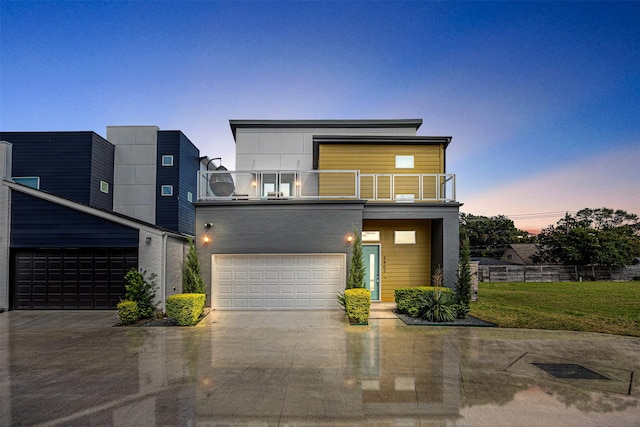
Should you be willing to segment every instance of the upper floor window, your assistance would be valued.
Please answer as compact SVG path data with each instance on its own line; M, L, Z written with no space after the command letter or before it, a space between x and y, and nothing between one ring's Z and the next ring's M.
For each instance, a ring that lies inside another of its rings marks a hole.
M380 241L380 231L362 231L362 241L365 242L376 242Z
M188 202L193 202L193 196L192 192L187 192L187 198Z
M173 155L163 155L162 158L162 166L173 166L173 162L174 160Z
M398 168L405 168L410 169L414 168L414 156L412 155L396 155L395 158L395 167Z
M162 185L161 190L161 196L172 196L173 194L173 186L171 185Z
M104 193L109 193L109 183L105 181L100 181L100 191Z
M39 189L40 185L40 178L38 177L12 177L12 180L16 183L30 187L35 189Z
M395 231L394 238L394 243L397 244L416 244L416 234L415 230L410 230L412 231Z

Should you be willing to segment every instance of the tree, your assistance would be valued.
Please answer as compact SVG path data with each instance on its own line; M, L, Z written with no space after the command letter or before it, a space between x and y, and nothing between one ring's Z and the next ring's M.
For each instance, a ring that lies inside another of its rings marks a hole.
M541 248L537 254L532 257L535 263L557 263L569 265L596 265L617 267L630 264L635 256L640 256L640 221L637 215L628 213L622 210L614 210L607 208L592 209L586 208L579 211L574 215L567 214L557 222L556 226L550 226L542 230L538 237Z
M462 247L460 252L459 267L456 276L456 303L461 304L469 305L471 298L471 279L470 256L469 239L464 233L461 233L462 243Z
M156 286L155 280L156 274L154 273L147 275L145 270L137 270L133 268L125 274L125 279L127 283L125 286L125 299L136 302L138 306L139 318L144 319L150 318L156 307L154 302L155 298Z
M189 239L189 249L187 254L187 258L182 270L182 283L183 293L205 293L205 287L204 282L200 273L200 268L195 246L193 243L192 239Z
M360 232L354 227L353 233L355 236L353 243L351 260L349 273L347 283L347 289L356 288L364 288L365 268L363 258L362 241Z
M527 232L517 229L512 220L503 215L489 217L462 213L460 215L460 231L468 236L471 256L480 257L492 257L499 258L511 243L530 243L535 242L535 238L530 237Z

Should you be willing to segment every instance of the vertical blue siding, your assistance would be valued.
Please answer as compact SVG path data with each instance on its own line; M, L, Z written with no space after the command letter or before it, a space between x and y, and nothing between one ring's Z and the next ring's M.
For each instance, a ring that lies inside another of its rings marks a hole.
M187 137L180 131L159 131L157 139L157 187L156 224L174 231L190 234L194 234L195 209L192 203L188 201L188 192L191 192L195 199L197 191L197 174L199 167L199 151ZM162 155L174 155L174 166L162 166ZM161 196L161 189L163 185L173 185L173 196Z
M180 154L180 167L179 178L180 194L178 202L178 222L180 232L194 235L195 213L195 208L192 202L188 201L188 191L192 194L194 202L197 196L197 179L199 168L199 150L185 135L181 133Z
M158 131L157 136L157 148L156 211L156 224L171 230L178 231L178 208L179 186L179 174L180 164L179 155L180 131ZM161 189L163 185L173 185L173 196L162 196ZM173 155L173 166L162 166L162 155Z
M11 229L10 244L11 248L57 248L64 247L83 248L92 247L113 248L138 247L138 230L81 212L16 191L12 191Z
M99 191L99 182L103 179L113 184L113 145L92 131L81 132L0 132L0 139L13 143L13 176L40 176L40 189L64 198L105 209L112 209L112 194L105 195Z
M113 185L114 163L114 154L115 146L97 134L93 134L92 139L91 166L90 191L90 205L101 209L105 209L111 211L113 208ZM100 189L100 182L105 180L109 185L109 193L103 193Z

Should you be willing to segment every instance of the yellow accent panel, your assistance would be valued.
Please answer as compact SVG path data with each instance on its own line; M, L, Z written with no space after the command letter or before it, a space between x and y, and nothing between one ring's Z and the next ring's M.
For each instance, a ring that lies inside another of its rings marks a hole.
M347 145L339 144L320 144L319 149L319 169L332 170L360 170L362 174L378 173L400 174L421 173L444 173L444 145L386 145L364 144ZM414 155L414 169L395 168L395 155Z
M382 302L394 302L394 290L401 287L428 286L431 281L431 220L364 220L363 225L363 231L380 231L381 257L381 281L380 286ZM416 230L416 244L410 244L398 245L394 244L394 233L397 229L399 231Z

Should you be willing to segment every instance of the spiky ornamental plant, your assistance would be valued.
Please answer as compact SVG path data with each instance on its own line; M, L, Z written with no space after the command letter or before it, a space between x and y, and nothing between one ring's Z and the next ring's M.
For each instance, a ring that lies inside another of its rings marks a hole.
M204 282L200 273L200 267L195 246L193 243L192 239L189 239L189 249L187 254L187 258L182 270L182 275L183 293L205 293L205 287Z
M363 253L361 235L359 231L354 227L353 231L354 237L350 267L347 283L347 289L356 288L364 288L365 268L363 258Z

